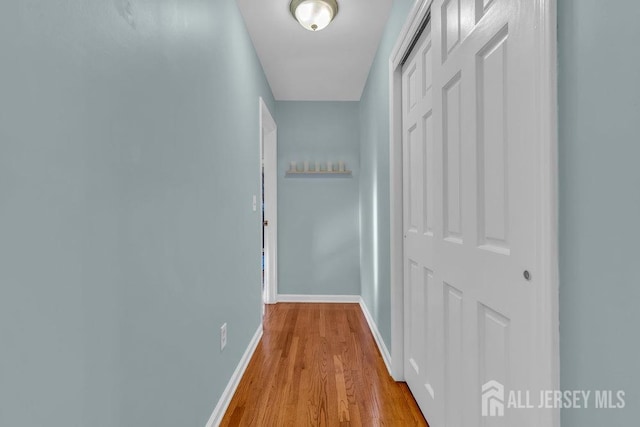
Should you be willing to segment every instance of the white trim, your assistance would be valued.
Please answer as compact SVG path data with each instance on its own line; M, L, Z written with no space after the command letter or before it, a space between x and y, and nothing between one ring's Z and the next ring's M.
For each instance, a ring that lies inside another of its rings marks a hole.
M277 126L273 117L262 97L259 97L260 119L260 128L264 128L267 132L271 132L277 129Z
M374 338L389 374L389 375L393 376L391 367L392 363L391 356L388 350L373 318L369 311L363 298L361 296L359 299L359 304Z
M541 280L538 290L538 328L535 339L547 369L552 378L540 378L541 389L559 389L559 295L558 232L557 123L557 36L556 31L557 19L556 0L535 0L538 16L537 28L539 77L538 111L539 149L538 156L539 172L536 197L540 220L537 231L540 238L539 260ZM416 0L399 35L389 59L390 170L391 323L392 340L391 347L393 376L397 381L404 378L403 269L402 193L401 107L401 61L422 20L429 11L432 0ZM550 417L536 424L558 427L560 423L559 411L550 411Z
M432 0L416 0L399 35L396 43L391 53L389 63L389 80L390 142L389 152L390 170L390 239L391 263L390 267L391 291L391 352L392 356L391 361L393 377L396 381L404 381L404 329L403 306L404 297L403 288L403 254L402 205L402 146L401 141L402 135L401 124L401 61L408 49L413 38L430 9Z
M359 303L361 297L358 295L311 295L289 294L280 294L276 297L278 302L312 303Z
M559 300L558 217L558 165L557 161L558 139L557 108L557 0L536 0L537 18L537 49L539 73L537 108L540 115L538 121L539 175L537 181L536 199L539 208L538 217L542 220L538 223L539 249L537 254L542 278L538 287L538 297L539 317L536 323L538 328L536 335L540 358L539 363L551 374L551 378L539 378L539 388L560 390ZM560 426L560 409L550 411L541 411L535 425Z
M253 354L259 343L263 333L263 326L261 323L250 342L247 348L230 379L205 427L215 427L219 426L227 410L232 398L249 363Z
M390 64L393 68L391 69L395 70L400 66L400 62L407 52L414 37L420 28L420 25L430 10L431 4L433 0L416 0L399 34L396 42L390 56Z
M259 173L260 185L259 210L262 210L262 191L263 185L268 186L269 179L263 184L263 175L262 171L264 159L264 146L267 136L273 136L276 153L277 151L277 125L272 115L262 97L259 97L259 164L260 168ZM276 211L270 219L269 226L271 230L270 235L274 241L272 245L268 248L270 265L268 269L269 275L266 281L267 286L265 290L266 296L262 296L265 304L274 304L277 300L278 277L277 264L277 203L275 203L276 207ZM277 183L275 188L268 187L268 191L275 196L274 197L277 201ZM277 178L277 165L271 165L275 170L271 171ZM262 215L259 215L260 227L264 228L262 221Z

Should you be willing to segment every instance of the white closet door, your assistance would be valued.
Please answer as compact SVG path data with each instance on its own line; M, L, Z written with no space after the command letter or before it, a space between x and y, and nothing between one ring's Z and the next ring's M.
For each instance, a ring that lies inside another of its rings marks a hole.
M437 345L435 325L429 322L428 314L437 308L429 305L437 301L433 294L438 290L434 280L435 234L437 227L435 220L435 188L438 180L435 175L435 150L433 108L433 53L430 24L428 25L404 65L402 73L403 113L403 208L405 268L405 379L422 409L428 408L434 392L431 376L443 362L433 358L432 346Z
M534 58L531 53L534 42L534 2L526 0L434 0L431 9L431 21L403 68L403 178L405 305L405 378L432 427L515 426L533 426L535 418L526 410L507 410L503 417L482 417L481 388L488 381L497 381L508 390L535 390L535 376L547 373L537 371L534 347L536 302L536 210L533 203L535 188L535 115Z

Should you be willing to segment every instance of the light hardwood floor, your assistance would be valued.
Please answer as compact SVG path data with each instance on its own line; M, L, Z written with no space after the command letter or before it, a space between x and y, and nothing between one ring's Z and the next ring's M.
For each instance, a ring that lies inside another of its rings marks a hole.
M264 335L253 356L223 419L222 426L419 426L428 426L405 383L396 383L389 375L360 308L358 304L316 304L281 303L267 307L264 323Z

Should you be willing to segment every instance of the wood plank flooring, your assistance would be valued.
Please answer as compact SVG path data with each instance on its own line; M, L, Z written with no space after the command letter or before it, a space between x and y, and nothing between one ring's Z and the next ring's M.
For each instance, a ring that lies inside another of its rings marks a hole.
M360 308L358 304L316 304L280 303L268 306L264 323L264 335L253 356L223 419L221 426L403 426L428 426L405 383L396 383L389 375Z

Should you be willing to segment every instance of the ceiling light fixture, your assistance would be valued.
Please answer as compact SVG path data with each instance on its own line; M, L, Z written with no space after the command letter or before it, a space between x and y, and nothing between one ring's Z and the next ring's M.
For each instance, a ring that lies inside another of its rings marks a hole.
M336 0L292 0L290 4L290 10L292 14L301 25L306 29L310 31L319 31L326 27L334 18L338 11L338 5Z

